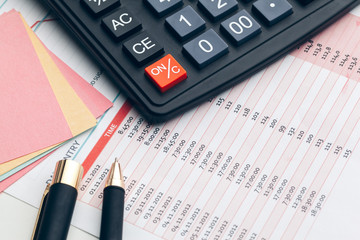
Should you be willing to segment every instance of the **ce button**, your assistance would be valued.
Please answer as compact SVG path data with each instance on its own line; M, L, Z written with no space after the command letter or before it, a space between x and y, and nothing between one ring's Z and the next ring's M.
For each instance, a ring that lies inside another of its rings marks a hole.
M130 40L124 43L124 51L128 53L136 62L138 65L142 65L147 62L156 57L161 55L164 51L163 47L148 33L144 31Z

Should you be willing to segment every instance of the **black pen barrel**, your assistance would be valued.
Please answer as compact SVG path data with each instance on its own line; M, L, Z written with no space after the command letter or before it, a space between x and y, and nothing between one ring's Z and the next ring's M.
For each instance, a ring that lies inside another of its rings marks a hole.
M73 187L62 183L58 183L51 186L46 200L46 205L42 214L41 224L39 227L36 240L66 240L77 197L77 190Z
M100 240L122 240L123 224L124 206L124 202L125 192L123 188L116 186L109 186L104 189L103 206L101 223Z

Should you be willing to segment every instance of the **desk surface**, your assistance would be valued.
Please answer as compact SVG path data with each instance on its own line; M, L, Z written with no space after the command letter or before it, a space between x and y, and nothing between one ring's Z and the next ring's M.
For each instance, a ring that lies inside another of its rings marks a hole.
M13 240L30 239L37 214L37 209L30 205L11 196L6 193L0 193L0 239ZM98 239L93 236L72 226L71 225L67 240L93 240Z

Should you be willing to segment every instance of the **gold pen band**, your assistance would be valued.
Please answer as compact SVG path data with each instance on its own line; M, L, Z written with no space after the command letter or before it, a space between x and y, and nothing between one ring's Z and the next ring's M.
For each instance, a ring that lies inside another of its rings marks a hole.
M78 187L82 178L83 171L83 167L78 163L72 160L62 160L57 162L54 173L54 176L51 184L60 183L66 184L78 189Z

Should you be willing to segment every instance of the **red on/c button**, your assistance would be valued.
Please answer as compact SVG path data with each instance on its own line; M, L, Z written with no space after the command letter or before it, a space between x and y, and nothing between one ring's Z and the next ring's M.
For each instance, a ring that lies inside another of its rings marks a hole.
M169 54L160 60L145 68L145 72L148 77L153 80L153 81L160 90L162 92L164 92L187 78L187 74L183 67Z

